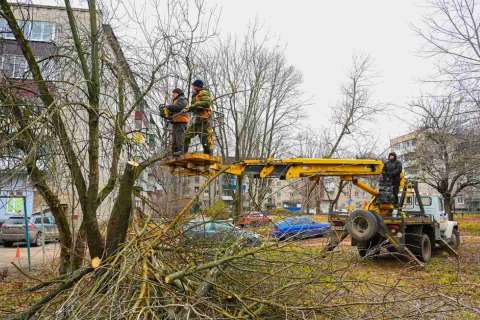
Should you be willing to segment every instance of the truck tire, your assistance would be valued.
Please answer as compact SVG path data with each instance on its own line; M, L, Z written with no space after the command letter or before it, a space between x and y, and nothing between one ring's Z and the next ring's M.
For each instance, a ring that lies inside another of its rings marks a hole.
M4 247L12 247L13 246L13 242L8 241L4 241L3 243Z
M352 238L359 242L365 242L369 240L374 237L378 230L378 223L377 219L373 213L363 210L355 210L350 216L347 222L346 227L348 231Z
M458 229L454 229L452 233L452 236L449 242L448 242L451 247L455 250L457 250L459 247L461 242L459 230Z
M419 260L423 262L427 262L430 260L432 253L432 247L430 237L426 234L422 233L420 234L411 234L406 238L406 242L407 246L410 250Z

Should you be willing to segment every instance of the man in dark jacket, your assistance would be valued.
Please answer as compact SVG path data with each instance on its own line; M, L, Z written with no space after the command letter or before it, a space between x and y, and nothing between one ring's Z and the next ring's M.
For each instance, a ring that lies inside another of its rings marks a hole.
M394 205L398 205L398 197L400 181L401 180L402 164L398 159L397 161L397 156L395 152L390 152L388 156L388 160L384 164L383 172L383 176L384 180L388 180L392 184L393 190L394 201Z
M167 118L171 121L172 125L172 153L176 156L182 154L183 150L183 146L186 127L189 120L189 116L185 109L187 105L187 100L182 90L177 88L172 91L172 97L173 99L172 104L166 106L167 112Z

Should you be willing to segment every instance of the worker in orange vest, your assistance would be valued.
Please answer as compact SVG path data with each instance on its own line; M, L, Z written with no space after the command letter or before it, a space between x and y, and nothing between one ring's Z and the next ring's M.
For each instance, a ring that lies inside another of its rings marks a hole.
M172 104L166 106L165 114L167 119L169 119L172 124L172 152L174 156L182 155L183 151L183 146L186 128L189 120L189 115L185 109L187 105L187 100L182 90L176 87L172 92Z

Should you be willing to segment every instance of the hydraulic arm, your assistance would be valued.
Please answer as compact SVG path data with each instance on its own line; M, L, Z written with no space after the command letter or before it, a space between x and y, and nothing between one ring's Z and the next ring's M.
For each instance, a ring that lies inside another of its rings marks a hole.
M316 159L312 158L293 158L282 160L246 160L236 164L229 165L225 172L233 175L252 174L262 178L270 178L291 179L316 176L338 176L346 178L356 176L366 176L381 175L383 168L383 162L379 160L361 159L327 159L320 158Z

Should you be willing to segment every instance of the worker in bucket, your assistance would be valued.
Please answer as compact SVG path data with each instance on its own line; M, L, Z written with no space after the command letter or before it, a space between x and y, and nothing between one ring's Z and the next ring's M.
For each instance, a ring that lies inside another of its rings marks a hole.
M396 207L398 204L398 196L401 177L402 167L402 163L398 160L395 152L390 152L387 160L384 164L383 173L383 178L389 180L393 188L393 192L394 204Z
M189 121L189 116L186 110L187 100L182 90L176 87L172 92L172 104L166 106L162 113L164 117L168 119L172 124L172 152L174 156L182 155L183 151L183 146L185 133L188 121Z
M184 142L184 152L188 154L188 149L192 138L198 135L200 138L204 153L212 156L213 148L213 131L211 123L212 111L212 106L213 102L209 91L204 86L204 81L197 79L192 84L192 96L191 105L189 109L193 116L193 121L187 129Z

